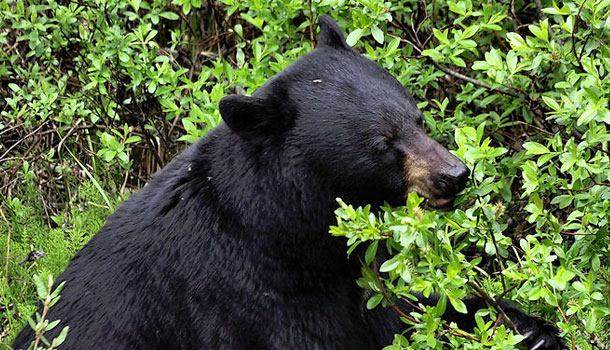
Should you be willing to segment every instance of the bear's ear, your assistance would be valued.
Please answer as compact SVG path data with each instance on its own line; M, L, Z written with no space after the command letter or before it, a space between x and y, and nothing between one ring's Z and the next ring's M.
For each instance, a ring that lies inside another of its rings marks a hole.
M345 38L341 29L337 23L332 19L328 16L322 14L319 18L319 22L320 32L318 38L318 47L325 47L346 49L350 49L349 45L346 42Z
M219 103L219 110L223 119L230 129L244 139L255 143L270 138L280 138L291 125L290 108L284 108L285 106L268 98L264 99L241 95L228 95L221 99Z
M250 139L256 136L256 134L262 131L261 129L264 123L265 113L265 105L263 100L257 98L241 95L228 95L221 99L219 103L219 110L223 119L230 129L245 139Z

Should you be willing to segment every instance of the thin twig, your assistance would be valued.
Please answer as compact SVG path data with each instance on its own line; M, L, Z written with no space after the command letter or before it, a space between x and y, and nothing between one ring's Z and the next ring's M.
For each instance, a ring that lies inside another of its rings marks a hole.
M382 282L381 282L378 271L377 264L376 260L373 260L372 266L373 268L373 272L375 276L377 284L383 297L386 301L398 315L412 322L416 323L420 323L419 321L412 317L406 314L391 301L386 292Z
M426 56L432 64L440 70L459 79L469 82L473 84L487 89L493 92L497 92L508 95L514 97L521 97L518 93L513 91L500 88L495 88L488 84L448 68L444 67L432 59ZM399 40L407 43L411 45L417 52L421 54L423 50L419 46L412 42L407 39L399 38ZM396 37L398 36L390 35L392 37Z
M49 120L48 118L46 121L45 121L36 129L22 138L16 142L10 147L9 147L5 153L0 156L0 160L3 158L13 149L26 139L37 133Z
M497 301L492 298L474 281L468 280L466 283L476 291L482 299L495 308L497 312L501 314L504 320L508 327L512 329L516 334L520 334L518 330L514 324L507 315Z
M492 243L493 242L496 254L496 257L500 266L501 270L504 271L505 269L504 264L502 258L499 253L499 248L496 240L494 234L493 229L491 232ZM507 285L503 273L500 274L502 284L503 286L503 290L506 291L507 289Z
M575 59L576 59L581 70L585 70L576 52L575 43L575 36L574 34L578 27L581 12L587 0L583 0L579 8L579 10L576 17L574 21L574 25L571 33L572 51ZM537 3L541 1L539 0L535 0L537 1Z
M580 189L561 188L559 189L565 191L582 192L587 191L593 187L596 186L610 187L610 182L600 182L594 181L593 183L585 187Z
M569 322L569 321L566 316L558 302L557 303L556 305L565 323L568 324ZM571 334L570 332L572 344L572 350L576 350L576 346L575 339L573 332ZM547 289L548 291L548 288Z
M434 60L430 59L433 65L442 71L457 78L471 83L478 86L483 87L493 92L497 92L514 97L520 97L520 95L513 91L500 88L495 88L488 84L450 69L442 66L436 62Z
M527 282L527 280L523 280L518 284L514 285L511 287L505 290L500 294L496 297L496 302L499 302L502 298L503 300L504 296L513 290L521 287Z
M588 236L590 235L594 236L597 234L595 233L576 232L569 232L563 231L559 234L565 235L578 236L580 235L584 236Z
M310 14L309 23L309 29L310 37L311 47L312 51L315 47L314 46L314 16L312 8L312 0L308 0L309 10Z
M512 20L514 28L514 31L517 32L519 27L519 22L518 18L516 14L515 7L515 0L511 0L510 7L511 12L512 16Z
M422 26L430 17L427 10L427 4L425 0L423 0L424 16L424 17L420 22L415 32L415 36L420 31ZM419 7L419 4L418 5Z

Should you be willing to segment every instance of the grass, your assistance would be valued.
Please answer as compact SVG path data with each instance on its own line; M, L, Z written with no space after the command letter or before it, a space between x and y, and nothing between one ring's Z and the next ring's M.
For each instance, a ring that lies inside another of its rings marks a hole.
M0 285L0 348L4 350L26 323L27 317L35 311L39 304L32 278L33 274L38 274L44 282L51 275L56 278L66 266L73 255L86 244L97 231L104 225L105 219L114 210L107 203L116 208L120 201L118 193L106 194L97 183L89 179L76 186L69 194L63 216L49 216L41 203L39 189L31 184L21 184L12 198L0 198L0 248L2 259L2 278ZM45 256L33 261L24 261L33 250L43 251Z

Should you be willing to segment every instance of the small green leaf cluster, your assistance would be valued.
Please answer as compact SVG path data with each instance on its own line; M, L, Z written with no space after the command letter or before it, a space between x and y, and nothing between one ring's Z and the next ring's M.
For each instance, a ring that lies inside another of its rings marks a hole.
M141 137L136 135L128 136L130 129L127 125L125 125L122 133L114 129L111 130L113 134L106 132L102 132L100 136L100 140L102 147L98 150L97 154L101 156L107 162L111 162L116 157L118 158L120 165L128 169L131 167L132 163L129 158L129 154L130 148L125 146L129 144L140 141Z
M44 334L59 325L60 320L50 321L46 318L48 311L59 301L61 291L65 285L65 281L61 283L52 291L53 279L50 274L46 284L38 275L34 275L33 278L38 297L43 303L43 309L42 314L36 312L36 322L31 318L27 319L29 324L35 332L35 337L28 349L37 350L35 349L48 350L57 349L65 340L68 334L69 326L64 326L57 337L50 341L45 338ZM46 348L42 346L43 343L46 347Z

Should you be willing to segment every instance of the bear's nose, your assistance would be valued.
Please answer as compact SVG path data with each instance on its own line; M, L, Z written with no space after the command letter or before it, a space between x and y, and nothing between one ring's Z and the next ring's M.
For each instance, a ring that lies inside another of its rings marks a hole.
M440 191L446 196L453 196L464 189L468 180L470 173L469 169L467 168L465 164L459 161L451 168L440 176L439 180L437 182L437 186Z

